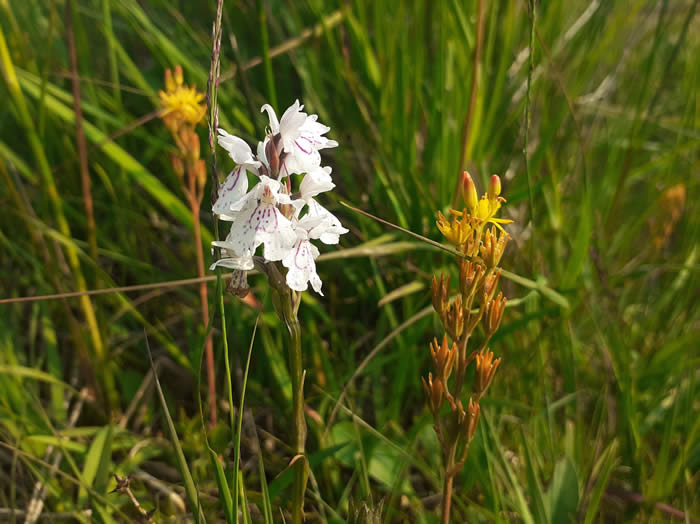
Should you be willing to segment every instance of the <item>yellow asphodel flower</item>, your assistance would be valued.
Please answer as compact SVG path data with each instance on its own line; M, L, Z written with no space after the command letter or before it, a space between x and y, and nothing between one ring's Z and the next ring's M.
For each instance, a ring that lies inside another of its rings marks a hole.
M176 128L183 123L187 123L194 126L202 120L206 112L206 105L202 104L204 98L204 94L197 91L196 87L184 85L182 69L178 64L175 69L174 74L168 69L165 73L165 91L159 91L160 100L164 111L161 116L166 121L166 125L172 125Z
M454 216L450 222L439 210L438 213L438 219L436 222L438 228L448 241L453 244L459 246L465 244L472 234L472 229L469 220L459 220Z
M474 227L480 230L488 223L491 223L503 231L501 224L511 224L513 220L496 218L496 215L501 208L501 204L507 200L499 196L501 189L501 185L500 178L496 175L492 175L489 186L488 193L483 195L481 199L475 202L476 191L471 177L465 171L463 178L465 201L469 207L469 211L468 215ZM464 212L453 210L449 210L452 214L458 217L462 217Z

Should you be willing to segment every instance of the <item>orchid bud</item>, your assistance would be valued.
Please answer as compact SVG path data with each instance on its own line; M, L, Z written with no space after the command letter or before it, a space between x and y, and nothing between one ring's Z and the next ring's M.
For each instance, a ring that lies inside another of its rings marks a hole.
M227 285L227 291L231 293L231 294L240 298L245 298L249 294L250 290L247 280L247 271L241 270L233 270L232 276Z
M269 139L265 146L265 154L269 165L270 171L269 176L276 178L278 174L280 165L280 159L279 154L275 145L275 139Z
M472 213L474 212L478 205L478 197L476 187L474 182L472 178L468 172L464 171L462 175L461 183L462 187L463 196L465 203Z

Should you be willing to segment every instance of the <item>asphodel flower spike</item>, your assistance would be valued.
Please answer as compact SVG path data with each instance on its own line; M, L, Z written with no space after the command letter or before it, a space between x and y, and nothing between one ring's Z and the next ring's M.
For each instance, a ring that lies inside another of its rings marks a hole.
M161 107L159 115L170 133L177 148L171 155L171 162L173 169L181 184L182 191L188 200L192 217L198 276L203 279L205 270L200 227L200 210L207 178L206 164L200 157L200 141L196 128L205 115L206 107L203 103L204 95L193 86L185 86L182 68L178 65L173 72L169 69L165 71L165 91L159 91ZM211 424L216 424L216 397L213 346L211 334L207 334L205 345L206 363L209 387ZM205 326L209 324L208 295L206 284L203 280L200 284L200 296L202 312L202 321Z
M496 174L491 177L486 194L479 200L475 182L466 170L461 177L460 191L466 205L462 211L449 209L449 219L438 211L436 225L448 242L455 245L461 256L459 260L459 284L457 297L451 299L449 275L432 276L432 302L446 333L441 344L435 339L430 347L434 371L428 375L428 380L422 379L428 405L433 416L436 435L442 447L444 463L444 483L441 510L443 523L449 522L452 488L455 476L464 466L471 443L475 435L481 412L480 401L492 383L501 361L486 346L500 326L507 300L498 290L501 271L499 265L509 238L502 225L513 221L496 217L505 200L501 195L501 180ZM473 384L466 383L472 375L467 370L473 361L475 366ZM468 348L472 337L476 338L479 349ZM445 398L449 404L449 411L442 409ZM466 409L462 403L470 394ZM481 323L483 331L477 329Z

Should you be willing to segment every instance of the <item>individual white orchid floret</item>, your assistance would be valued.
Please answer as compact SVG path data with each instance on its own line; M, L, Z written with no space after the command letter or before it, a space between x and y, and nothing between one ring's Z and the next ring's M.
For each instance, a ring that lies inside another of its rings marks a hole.
M238 257L245 257L252 256L259 245L264 243L264 258L269 261L281 260L296 241L296 237L292 224L279 210L278 204L293 204L289 195L280 192L281 183L262 174L258 184L253 187L251 191L232 205L230 211L235 213L235 219L232 224L230 232L226 239L230 244L230 248Z
M253 156L251 148L245 141L238 137L230 134L222 129L218 129L218 144L227 151L232 159L236 164L253 173L258 175L261 162Z
M321 289L322 282L316 271L315 259L319 256L319 251L315 246L310 243L309 230L318 225L319 221L318 217L304 217L296 223L296 242L293 247L282 260L283 265L288 269L286 277L287 284L291 289L301 292L307 290L309 282L316 292L323 296Z
M231 211L231 206L246 195L248 187L248 180L245 167L239 164L227 177L224 182L219 188L218 197L212 208L213 213L218 214L220 219L231 221L235 219Z
M299 135L301 127L305 122L308 115L302 111L303 107L297 99L284 113L278 122L276 114L271 105L268 104L262 105L261 112L266 111L268 114L270 125L270 131L273 136L279 134L281 135L281 142L286 150L291 147L294 141Z
M317 122L317 115L314 114L307 117L304 123L299 130L299 135L294 141L289 149L285 149L289 156L286 158L281 171L285 171L291 174L308 172L320 165L321 160L319 150L333 147L337 147L338 143L323 136L322 135L328 132L330 128Z
M231 277L227 286L227 290L231 292L236 296L243 298L249 294L250 290L247 280L247 271L243 270L237 270L237 269L232 272Z
M338 146L338 142L330 139L322 135L330 131L330 127L324 125L318 122L318 115L314 114L308 116L300 129L300 139L309 143L310 146L317 150L336 147Z
M339 244L339 236L348 232L348 229L344 228L338 218L312 198L309 198L307 202L308 206L308 210L305 217L316 218L320 221L309 233L310 238L317 238L327 245Z
M227 240L223 241L216 241L212 242L213 245L222 249L221 254L223 256L212 264L209 269L212 270L219 266L236 270L251 270L254 268L254 264L252 256L237 256L232 249L232 244Z
M335 187L331 175L332 169L329 167L323 167L319 166L313 170L308 172L304 177L299 187L301 200L306 202L321 193L329 191Z
M323 136L330 128L317 122L318 115L308 115L302 111L303 107L297 99L294 104L287 109L279 122L273 109L269 104L265 104L261 110L268 113L270 124L270 130L273 136L278 135L278 152L286 153L280 168L280 177L295 174L307 173L320 166L321 160L319 149L336 147L338 143ZM260 152L260 145L257 150ZM259 158L263 157L259 154Z

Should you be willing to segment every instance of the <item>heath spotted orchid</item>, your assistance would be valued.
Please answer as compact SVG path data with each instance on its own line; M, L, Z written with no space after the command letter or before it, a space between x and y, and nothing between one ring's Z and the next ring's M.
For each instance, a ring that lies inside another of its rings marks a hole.
M321 280L316 272L315 261L320 251L310 242L317 239L326 244L338 244L340 235L347 232L338 219L315 200L320 194L335 188L331 175L331 168L322 166L319 150L338 146L337 142L323 136L331 129L318 122L318 115L307 115L298 100L284 112L279 120L273 108L267 104L262 107L261 112L267 112L269 120L268 135L258 143L255 155L246 141L219 129L218 144L227 151L236 165L219 187L218 197L212 210L221 219L232 223L226 239L212 243L221 250L221 258L212 265L212 269L218 266L234 269L239 279L246 280L240 273L253 269L256 250L263 245L262 257L255 257L263 264L280 261L286 270L286 283L289 288L296 291L306 291L309 283L316 292L321 293ZM302 175L300 182L292 181L291 175ZM256 180L249 188L248 172Z

